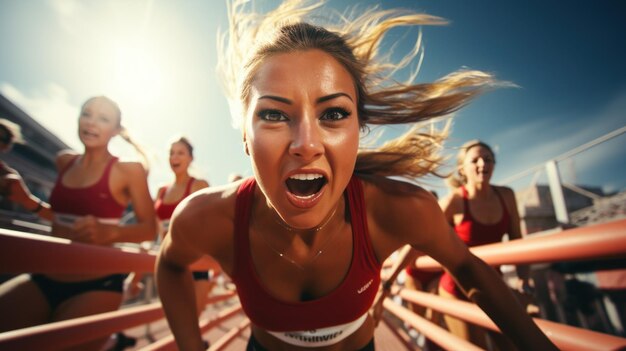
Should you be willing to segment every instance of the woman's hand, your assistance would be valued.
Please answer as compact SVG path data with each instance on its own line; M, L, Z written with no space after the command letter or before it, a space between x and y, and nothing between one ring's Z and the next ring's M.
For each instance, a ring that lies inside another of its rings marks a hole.
M109 245L115 242L115 232L118 227L117 225L110 225L99 222L97 218L88 214L87 216L76 218L72 223L54 222L52 226L52 235L56 237L70 240L75 242L98 245Z
M106 245L115 242L114 230L117 226L106 225L98 221L96 217L89 215L79 218L74 222L72 228L73 234L71 240L79 242L100 245Z
M385 299L389 296L390 291L390 287L387 283L383 283L379 289L373 305L372 304L371 313L372 317L377 327L382 317L382 314L384 310L383 304Z
M8 173L0 178L0 195L5 196L11 201L19 204L25 209L34 213L45 220L52 221L53 218L53 214L51 210L50 205L33 195L24 182L21 176L17 173Z

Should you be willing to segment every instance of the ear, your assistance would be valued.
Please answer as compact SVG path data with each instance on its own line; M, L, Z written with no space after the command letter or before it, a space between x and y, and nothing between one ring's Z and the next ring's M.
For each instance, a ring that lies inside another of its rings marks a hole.
M458 175L463 178L465 177L465 175L462 167L458 167L457 170Z

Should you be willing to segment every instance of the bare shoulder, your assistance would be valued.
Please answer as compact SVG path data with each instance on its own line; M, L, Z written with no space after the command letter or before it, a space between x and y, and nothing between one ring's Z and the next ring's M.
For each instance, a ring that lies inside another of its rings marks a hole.
M443 197L439 200L439 204L444 213L453 215L454 214L463 212L463 196L460 188L455 188L450 191L447 195Z
M159 195L168 188L169 184L165 183L160 183L157 188L157 196Z
M198 190L209 187L209 184L206 180L202 179L197 179L193 182L192 187L192 192L198 191Z
M514 191L510 188L505 186L493 186L496 190L503 198L507 204L514 204L516 203Z
M234 184L227 184L227 185L216 187L209 187L201 189L185 198L174 214L178 221L185 221L205 215L218 214L218 213L223 214L223 210L231 203L234 204L237 188Z
M515 196L514 192L511 188L504 186L494 186L496 185L492 186L503 196L508 197L513 197Z
M368 216L368 225L382 236L383 240L395 245L403 245L407 243L414 245L418 245L421 240L422 233L431 233L439 230L438 227L446 224L440 208L435 198L431 192L415 184L383 177L369 177L364 180L364 190Z
M202 254L207 254L221 261L228 258L232 253L232 241L234 229L235 206L238 184L227 184L219 187L209 187L201 189L193 193L182 201L173 214L170 224L170 232L172 243L195 248Z
M140 162L134 161L124 161L120 160L114 164L112 167L117 168L125 174L131 175L140 174L145 174L147 173L144 167Z
M76 151L68 149L64 150L62 150L57 153L55 161L58 170L62 170L62 169L66 168L70 161L79 156L79 155Z
M500 196L501 196L509 211L509 212L513 211L517 214L517 204L516 197L514 192L511 188L504 186L494 186L494 187Z
M144 167L140 162L130 161L119 161L112 165L111 173L117 183L126 186L132 186L136 185L138 186L145 183L147 187L147 172Z

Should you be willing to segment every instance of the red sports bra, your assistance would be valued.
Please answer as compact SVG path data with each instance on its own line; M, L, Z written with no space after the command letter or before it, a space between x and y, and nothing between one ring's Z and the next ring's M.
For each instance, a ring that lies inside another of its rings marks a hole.
M157 217L162 220L170 219L177 205L191 193L191 187L196 178L191 177L188 182L184 193L182 197L177 201L173 203L164 203L163 199L167 190L168 186L163 186L160 190L160 194L158 198L155 203L155 209Z
M314 300L295 303L282 301L270 295L257 275L250 255L249 228L250 214L256 182L254 178L248 178L241 185L237 192L235 219L235 261L232 279L236 285L239 297L244 311L253 323L268 331L296 331L313 330L355 321L364 315L372 305L380 283L380 272L381 266L376 257L371 244L368 230L362 184L359 179L353 176L346 190L353 235L353 249L351 265L343 282L334 290L327 295Z
M469 209L468 193L465 187L461 187L462 191L464 204L464 211L462 221L454 227L456 233L467 246L470 247L500 242L504 234L509 231L511 219L504 201L499 192L494 188L501 205L503 213L500 221L494 224L483 224L474 219ZM440 280L440 286L450 293L458 297L463 297L463 293L457 288L452 276L445 271Z
M111 169L114 163L118 161L118 157L112 157L106 166L102 176L94 185L78 188L73 188L67 187L63 184L62 180L65 173L79 158L77 155L59 174L54 187L51 193L49 200L51 207L55 215L60 214L66 215L81 216L91 215L100 218L121 218L126 206L119 204L113 197L109 188L109 178Z

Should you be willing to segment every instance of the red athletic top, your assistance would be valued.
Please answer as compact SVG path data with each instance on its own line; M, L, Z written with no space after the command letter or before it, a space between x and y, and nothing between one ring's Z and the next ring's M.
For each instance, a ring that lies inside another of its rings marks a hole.
M109 179L110 171L113 165L119 159L113 156L106 166L102 176L95 184L87 187L75 188L66 187L63 183L62 179L65 173L80 157L75 157L65 169L61 170L58 176L54 187L51 193L49 200L52 209L55 214L66 214L78 216L82 216L91 215L100 218L121 218L126 206L119 204L113 197L109 188Z
M380 272L381 266L376 257L371 244L367 224L362 185L359 179L353 176L346 190L353 235L353 249L351 266L343 282L329 294L314 300L296 303L281 301L269 294L258 277L250 255L249 228L250 213L256 182L254 178L247 178L238 189L236 204L235 221L235 261L232 279L236 285L238 294L244 311L252 322L262 328L271 331L290 331L313 330L352 322L366 313L372 305L380 283Z
M502 216L499 222L489 225L480 223L473 218L469 210L468 195L466 188L462 186L462 190L464 205L464 211L462 221L454 227L456 233L467 246L470 247L500 242L503 235L509 231L511 219L503 199L498 191L494 188L503 210ZM459 298L464 298L464 294L456 285L451 275L444 271L440 281L440 287Z
M164 203L163 199L167 190L167 186L161 187L160 191L160 195L155 203L155 209L157 217L162 220L170 219L177 205L191 193L191 187L196 178L191 177L188 182L184 193L182 197L177 201L173 203Z

